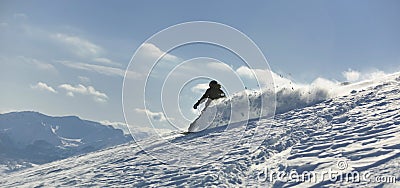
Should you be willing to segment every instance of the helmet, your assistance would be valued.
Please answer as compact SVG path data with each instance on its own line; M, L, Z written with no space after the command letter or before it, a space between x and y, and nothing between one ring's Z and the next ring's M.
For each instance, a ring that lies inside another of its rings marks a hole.
M218 84L217 81L213 80L211 82L210 80L209 86L211 87Z

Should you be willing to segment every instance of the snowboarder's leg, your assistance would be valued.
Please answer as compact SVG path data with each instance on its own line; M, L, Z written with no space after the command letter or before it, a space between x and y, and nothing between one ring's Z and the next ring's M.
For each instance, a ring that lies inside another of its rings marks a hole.
M188 129L188 132L195 132L197 127L196 125L196 121L200 118L203 113L210 104L212 100L210 99L204 99L207 100L205 104L205 106L202 110L200 114L190 125Z
M204 109L201 111L205 111L206 108L210 105L212 100L211 99L207 99L207 101L206 101Z

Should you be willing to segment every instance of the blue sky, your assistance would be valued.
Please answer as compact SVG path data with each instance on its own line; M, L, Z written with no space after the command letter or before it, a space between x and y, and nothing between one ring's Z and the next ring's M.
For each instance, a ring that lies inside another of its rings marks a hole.
M2 92L0 99L0 111L25 110L33 110L52 115L77 115L83 118L99 121L124 122L121 102L123 74L135 50L147 39L159 31L173 25L184 22L201 20L219 22L234 27L249 36L260 48L266 57L273 71L290 78L299 83L308 83L319 77L341 81L346 81L342 73L350 69L362 72L381 70L387 72L399 71L400 57L400 2L395 0L371 1L367 0L345 1L273 1L232 3L228 1L202 1L196 2L174 1L44 1L0 1L0 85ZM170 54L182 60L200 55L215 54L216 49L199 46L174 50ZM236 61L228 55L221 55L223 61ZM202 94L194 92L190 99L196 100ZM189 108L194 101L188 101L185 108Z

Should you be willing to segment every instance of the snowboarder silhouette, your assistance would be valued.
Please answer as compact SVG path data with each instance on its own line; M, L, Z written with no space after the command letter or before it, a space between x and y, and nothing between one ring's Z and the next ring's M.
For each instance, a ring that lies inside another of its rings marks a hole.
M209 82L209 87L203 95L192 108L197 109L198 105L199 105L205 101L206 99L207 101L204 109L212 102L210 101L217 99L225 97L225 93L221 90L221 86L217 81L213 80Z
M213 100L221 98L226 97L225 93L221 90L221 86L217 81L213 80L209 83L209 87L200 99L194 104L193 108L196 109L202 103L206 101L207 101L203 110L202 109L202 114L211 102ZM196 132L196 124L197 120L201 117L201 115L197 117L190 125L187 132L183 132L182 134L188 134L194 132Z

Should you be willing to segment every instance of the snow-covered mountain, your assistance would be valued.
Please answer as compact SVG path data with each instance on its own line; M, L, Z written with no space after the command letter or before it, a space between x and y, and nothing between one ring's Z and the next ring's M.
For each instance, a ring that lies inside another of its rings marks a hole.
M282 112L273 117L249 120L243 130L240 126L227 129L218 127L187 135L171 133L162 137L153 136L136 143L129 143L104 150L49 163L10 174L0 180L0 185L5 187L70 186L161 187L183 186L192 187L218 186L235 187L259 187L264 185L275 187L377 187L399 187L400 172L400 73L377 80L347 85L348 93L305 107ZM261 145L254 149L250 143L260 141ZM254 132L262 133L263 137L254 137Z
M86 153L131 141L131 137L123 134L122 130L100 124L92 121L82 120L76 116L56 117L49 116L36 112L25 111L27 112L13 112L4 114L0 114L0 163L7 166L6 171L15 170L19 168L32 166L32 164L41 164L69 157L75 155Z

